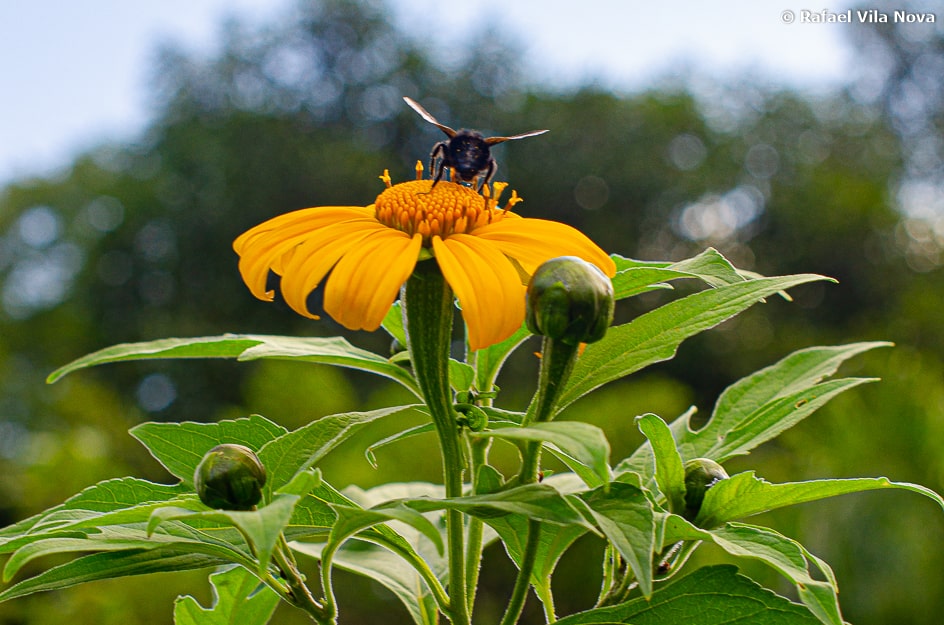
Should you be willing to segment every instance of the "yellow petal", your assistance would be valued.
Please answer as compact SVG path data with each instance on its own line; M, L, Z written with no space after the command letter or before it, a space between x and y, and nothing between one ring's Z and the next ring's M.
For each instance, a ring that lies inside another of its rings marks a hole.
M525 308L524 288L513 265L495 245L471 235L455 234L443 240L438 237L432 239L433 249L441 271L458 298L464 319L468 327L470 348L478 350L503 340L515 332L520 326L524 318Z
M298 313L309 318L319 318L307 310L307 297L319 284L339 259L376 231L387 228L374 220L356 219L333 224L310 234L306 240L295 248L291 257L282 267L281 291L287 304Z
M365 219L367 211L362 207L320 207L296 211L273 218L251 229L236 239L233 247L240 256L239 271L253 295L260 299L269 300L273 299L273 293L265 288L269 270L281 264L284 256L292 254L294 248L319 229L331 224L352 219Z
M325 284L324 309L337 321L349 329L371 331L377 329L396 298L400 288L412 272L418 257L423 238L419 234L411 237L405 233L385 227L369 234L339 260Z
M538 265L551 258L568 255L576 256L594 264L610 277L615 276L615 264L607 254L580 231L568 225L548 220L528 218L504 219L474 230L473 236L492 242L506 254L517 260L528 273L532 274Z

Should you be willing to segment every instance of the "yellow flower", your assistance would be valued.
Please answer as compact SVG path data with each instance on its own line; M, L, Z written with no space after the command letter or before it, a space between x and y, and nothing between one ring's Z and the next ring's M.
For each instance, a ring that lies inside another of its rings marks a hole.
M280 289L287 304L299 314L315 319L319 318L307 309L306 298L325 278L324 310L348 329L376 330L420 259L433 256L460 304L471 349L481 349L507 338L519 328L525 316L525 284L536 268L550 258L566 255L577 256L596 265L611 278L615 273L615 264L601 249L576 229L558 222L522 217L508 210L521 199L514 193L503 210L497 203L506 184L498 183L480 193L453 182L418 180L392 185L386 171L382 177L388 187L367 207L314 207L274 217L242 234L234 243L241 275L255 297L271 302L275 293L265 287L269 270L281 276Z

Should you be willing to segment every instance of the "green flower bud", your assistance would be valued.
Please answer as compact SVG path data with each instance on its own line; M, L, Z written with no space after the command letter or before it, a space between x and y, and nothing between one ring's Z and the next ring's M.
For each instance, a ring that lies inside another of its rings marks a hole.
M551 259L542 264L533 275L527 289L527 326L532 333L550 337L571 345L596 342L603 337L612 321L614 309L614 295L611 280L594 265L579 258L570 256Z
M246 446L234 444L221 444L208 451L197 467L194 476L194 484L201 501L209 507L217 509L234 510L252 510L261 499L263 487L266 481L266 471L256 454Z
M715 461L705 458L697 458L687 461L684 466L685 472L684 484L686 489L685 498L686 509L683 515L688 520L692 521L697 517L707 490L719 481L729 477L723 467Z

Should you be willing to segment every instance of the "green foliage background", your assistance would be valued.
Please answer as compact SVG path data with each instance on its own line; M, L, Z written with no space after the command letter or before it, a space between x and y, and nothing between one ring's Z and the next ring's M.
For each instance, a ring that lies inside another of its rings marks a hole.
M233 332L346 336L357 345L380 349L381 335L346 333L329 319L306 321L283 306L255 301L239 279L230 243L242 231L276 214L307 206L372 203L384 168L403 181L441 136L401 103L402 94L418 99L443 122L499 135L549 127L549 135L496 148L500 173L525 199L518 212L570 223L588 233L603 249L642 259L677 260L712 244L739 266L770 275L816 271L841 281L797 288L793 304L773 300L683 345L677 358L640 378L608 387L564 413L605 427L617 457L628 455L641 439L631 419L648 411L670 420L695 403L705 416L724 386L802 346L891 339L898 347L866 355L855 364L884 381L846 394L804 423L729 469L753 468L772 481L880 475L944 490L944 334L939 303L944 300L944 218L927 203L902 207L903 189L944 179L940 148L944 98L934 69L944 62L941 27L918 39L892 26L858 25L850 44L872 70L842 91L815 96L770 88L747 79L712 86L686 75L629 95L608 92L592 85L551 92L529 82L507 37L487 29L459 63L442 64L417 33L398 32L374 3L327 0L302 2L278 24L228 24L223 49L209 59L166 48L153 70L154 119L137 141L81 154L63 175L15 181L0 192L0 525L48 507L99 479L129 474L169 480L125 430L145 420L213 420L258 412L290 428L331 412L389 406L402 391L363 374L285 363L260 364L155 362L114 365L74 375L49 388L42 381L56 366L112 343ZM931 503L889 491L779 511L769 524L798 539L835 567L847 619L855 623L935 624L944 604L944 524ZM194 591L205 605L210 589L203 574L111 581L0 605L2 623L171 623L173 596ZM439 477L430 436L380 449L376 471L363 458L364 446L401 426L382 424L359 436L320 468L335 486ZM338 587L346 623L372 622L371 614L383 609L387 622L408 622L394 598L358 579ZM601 547L587 538L566 558L556 581L561 613L584 606L596 588L598 572L583 570L581 554ZM502 603L513 581L513 567L498 549L488 552L484 602ZM524 403L535 366L526 348L507 370L502 396ZM760 569L751 573L787 595L780 580ZM304 622L283 609L278 622ZM643 309L617 309L624 321Z

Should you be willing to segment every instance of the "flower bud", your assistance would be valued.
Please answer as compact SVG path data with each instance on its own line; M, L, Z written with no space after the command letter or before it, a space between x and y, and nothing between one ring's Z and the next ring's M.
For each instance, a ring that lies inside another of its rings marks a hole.
M719 481L729 477L723 467L715 461L705 458L698 458L687 461L684 466L685 472L684 484L686 489L685 496L686 509L683 516L691 521L697 517L707 490Z
M266 481L266 471L256 454L246 446L234 444L221 444L208 451L197 467L194 476L194 484L201 501L209 507L217 509L234 510L252 510L261 499L263 487Z
M579 258L567 256L548 260L535 270L527 289L527 326L532 333L549 337L571 345L594 342L601 339L612 321L614 309L614 296L612 284L608 277L594 265Z

